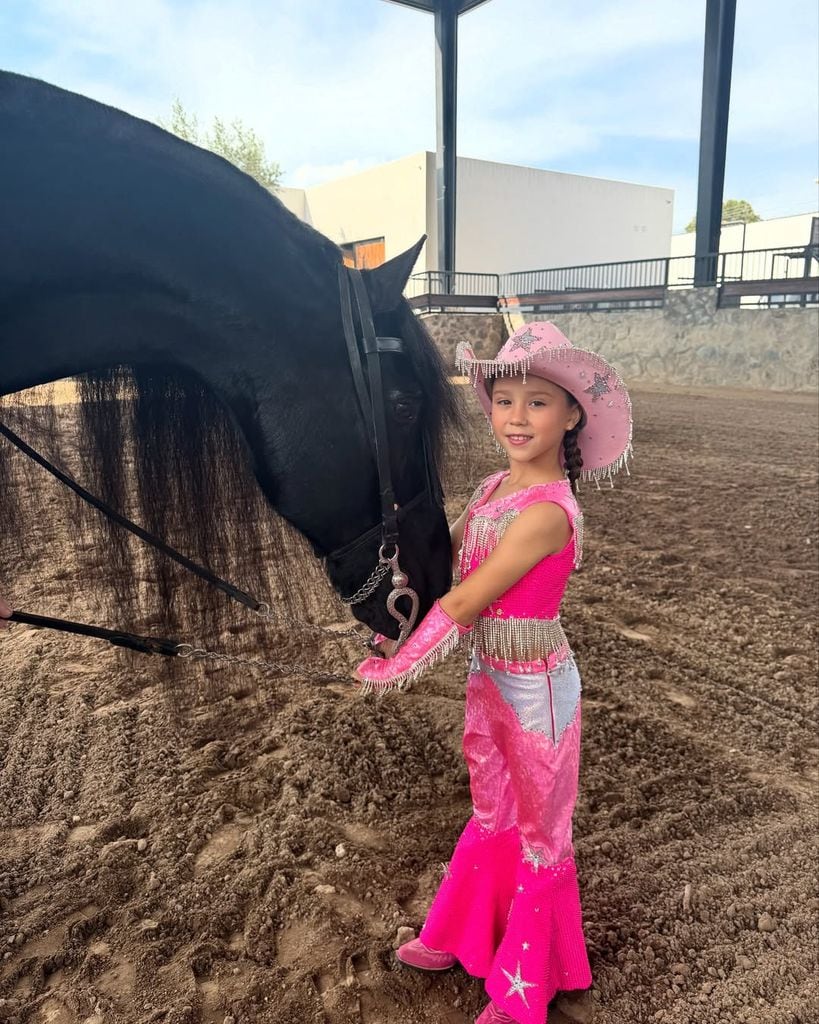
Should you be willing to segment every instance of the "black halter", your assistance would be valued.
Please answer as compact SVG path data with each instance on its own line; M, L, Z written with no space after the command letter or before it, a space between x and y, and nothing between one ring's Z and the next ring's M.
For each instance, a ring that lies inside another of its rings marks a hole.
M386 415L381 368L379 356L382 352L403 353L403 340L395 337L376 336L370 301L359 270L341 265L338 269L342 322L350 366L360 409L366 428L365 432L372 446L378 474L382 521L382 545L396 545L398 538L398 519L390 465ZM368 390L355 330L351 298L351 285L362 336L362 345L367 364Z
M340 265L338 275L342 322L348 356L359 405L373 450L378 474L381 509L379 564L370 580L379 577L375 589L391 569L393 589L387 600L388 611L400 622L402 640L409 633L417 616L418 598L398 564L399 512L409 510L432 492L430 468L427 464L427 487L400 511L395 500L390 463L386 413L379 356L381 352L402 353L404 349L402 338L376 336L370 301L360 271ZM269 612L269 606L174 549L89 492L29 445L12 430L0 422L0 433L22 452L71 489L84 501L228 596L259 613ZM10 621L103 639L115 645L142 652L174 656L178 654L178 642L17 611L13 611ZM371 539L379 527L372 527L343 548L329 554L328 559L338 558ZM365 377L354 324L351 296L351 284L362 335L362 346L367 362L367 379ZM395 606L399 597L408 597L413 607L409 616L402 615Z

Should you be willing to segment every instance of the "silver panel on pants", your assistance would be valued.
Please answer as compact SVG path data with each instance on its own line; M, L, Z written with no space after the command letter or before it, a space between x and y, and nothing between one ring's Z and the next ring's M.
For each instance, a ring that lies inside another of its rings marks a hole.
M575 718L581 695L581 679L574 658L569 656L550 670L532 673L515 673L492 667L473 654L471 670L483 672L492 680L505 703L512 708L525 731L539 732L549 737L556 747L565 730Z

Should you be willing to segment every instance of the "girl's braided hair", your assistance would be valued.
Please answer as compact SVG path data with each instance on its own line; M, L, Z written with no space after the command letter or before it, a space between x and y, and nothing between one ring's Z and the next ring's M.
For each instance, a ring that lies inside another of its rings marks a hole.
M578 440L578 434L585 424L586 420L585 412L581 412L581 417L575 427L565 432L563 437L564 463L567 476L571 486L572 493L576 495L577 491L577 482L580 477L583 461ZM572 407L579 405L572 395L566 392Z

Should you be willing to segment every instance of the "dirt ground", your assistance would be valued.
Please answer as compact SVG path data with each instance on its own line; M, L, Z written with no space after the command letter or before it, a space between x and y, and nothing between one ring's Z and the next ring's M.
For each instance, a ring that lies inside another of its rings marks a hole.
M25 1024L468 1024L485 1002L481 984L459 971L431 978L396 967L391 949L399 926L417 928L471 806L459 747L465 665L457 655L403 695L362 699L342 686L315 688L308 676L264 685L261 698L248 686L197 712L185 735L173 729L160 696L155 660L19 627L0 641L0 1020ZM585 569L571 582L564 617L584 678L584 741L575 836L585 923L594 977L591 997L557 997L549 1024L594 1020L595 1024L815 1024L819 1019L815 853L818 738L816 729L817 407L810 396L637 391L634 474L611 489L582 488L588 535ZM80 615L95 581L78 570L55 495L32 516L24 555L1 587L28 611ZM275 630L263 654L276 654ZM453 510L468 497L451 494Z

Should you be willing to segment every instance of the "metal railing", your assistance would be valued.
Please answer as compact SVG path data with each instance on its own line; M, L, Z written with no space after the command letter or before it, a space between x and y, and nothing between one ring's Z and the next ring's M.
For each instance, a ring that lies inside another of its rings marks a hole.
M755 250L739 250L709 255L706 259L714 263L708 268L716 278L716 283L720 286L728 282L749 281L776 281L815 276L818 270L817 255L810 246L782 246ZM695 256L670 258L668 287L689 287L693 284L695 273Z
M414 274L409 279L406 292L408 299L424 295L492 296L497 297L500 293L500 275L491 273L469 272L428 271Z
M667 279L669 259L665 258L648 259L573 266L509 273L501 276L501 287L504 295L533 295L546 292L590 291L658 286L665 286Z
M504 274L429 271L412 275L408 283L407 296L410 300L428 297L427 308L468 306L470 298L483 297L484 301L472 304L487 307L491 298L518 297L525 306L580 309L655 308L663 303L666 289L692 288L696 278L713 280L720 291L720 304L739 306L757 305L817 304L818 298L812 283L819 273L819 252L814 245L724 252L703 257L699 268L694 255L601 263L515 272ZM747 293L740 285L749 282Z

